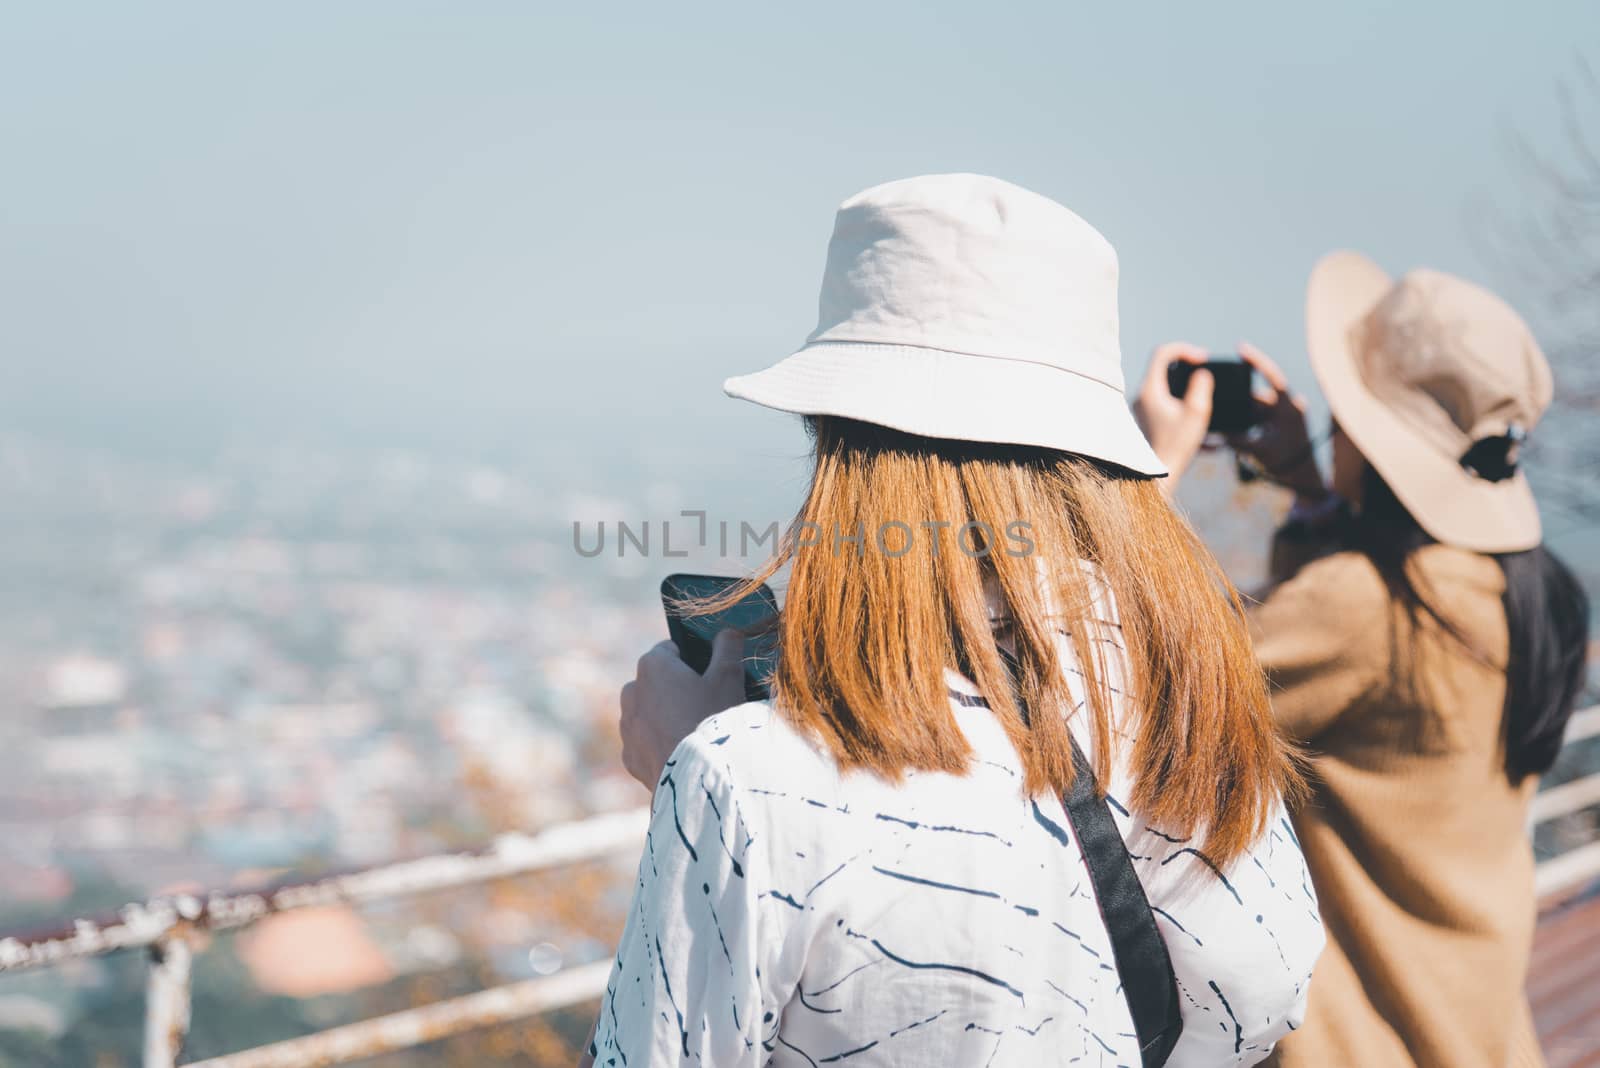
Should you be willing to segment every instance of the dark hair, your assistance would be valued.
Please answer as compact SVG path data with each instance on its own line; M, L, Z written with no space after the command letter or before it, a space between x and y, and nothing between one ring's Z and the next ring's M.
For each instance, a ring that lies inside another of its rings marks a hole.
M1435 541L1421 528L1369 462L1363 474L1361 514L1349 524L1348 544L1371 559L1391 594L1412 616L1426 615L1478 659L1506 671L1506 693L1504 709L1505 770L1513 781L1546 771L1556 761L1568 720L1583 686L1591 609L1585 591L1568 567L1543 544L1527 551L1492 554L1504 574L1505 590L1503 597L1509 642L1508 659L1504 664L1489 660L1419 587L1405 566L1412 553Z

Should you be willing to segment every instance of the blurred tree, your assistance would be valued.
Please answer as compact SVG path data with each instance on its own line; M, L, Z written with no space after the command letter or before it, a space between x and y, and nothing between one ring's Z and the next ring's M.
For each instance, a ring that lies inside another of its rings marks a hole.
M583 962L572 951L594 946L613 947L621 929L616 869L608 863L588 863L491 884L478 889L421 901L408 917L417 923L434 923L454 933L463 943L462 963L448 975L428 973L403 982L406 1003L419 1005L509 981L501 967L506 947L490 918L509 915L525 917L530 935L518 948L526 954L539 941L550 940L565 949L565 966ZM546 1014L523 1021L457 1036L395 1058L395 1064L483 1068L490 1066L566 1066L575 1063L598 1005L592 1004ZM461 776L475 816L490 834L526 829L530 802L523 784L502 780L483 763L468 763ZM371 1005L371 1012L395 1011L391 992L385 991L382 1005Z
M1525 294L1556 377L1556 396L1546 426L1529 440L1529 450L1542 498L1570 516L1567 526L1593 529L1600 525L1600 395L1600 277L1600 77L1592 63L1580 55L1571 73L1557 80L1556 96L1561 134L1556 145L1538 146L1517 130L1508 134L1512 157L1532 193L1513 215L1491 219L1489 255L1513 273L1511 284Z

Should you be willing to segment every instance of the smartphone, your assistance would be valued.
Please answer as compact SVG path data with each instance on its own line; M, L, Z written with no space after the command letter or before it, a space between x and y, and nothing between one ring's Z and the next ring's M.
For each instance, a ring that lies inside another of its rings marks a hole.
M1213 375L1215 387L1208 431L1226 434L1244 433L1259 424L1262 414L1253 394L1254 368L1240 359L1211 359L1200 365L1180 360L1173 361L1168 367L1168 386L1173 396L1182 397L1187 391L1190 379L1197 368L1202 366Z
M703 674L710 664L713 637L721 630L732 628L745 634L745 699L752 701L766 700L769 694L769 681L775 665L778 605L772 590L764 583L724 611L703 615L685 615L680 602L687 598L705 598L719 595L743 581L735 577L683 574L671 574L663 580L660 591L667 618L669 636L688 665Z

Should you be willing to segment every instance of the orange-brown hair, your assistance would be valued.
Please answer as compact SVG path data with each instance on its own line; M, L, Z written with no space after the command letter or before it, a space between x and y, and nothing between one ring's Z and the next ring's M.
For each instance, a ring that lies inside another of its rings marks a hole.
M772 690L777 711L828 748L843 768L867 769L895 780L907 769L965 772L972 752L950 709L944 670L955 669L975 680L1021 758L1028 794L1064 791L1074 779L1066 714L1073 706L1057 635L1067 633L1084 677L1098 783L1110 782L1112 747L1109 666L1090 617L1097 584L1083 561L1095 564L1118 609L1126 660L1127 731L1133 735L1131 808L1167 831L1204 834L1204 849L1220 865L1238 856L1262 833L1276 800L1300 785L1294 759L1273 726L1263 674L1255 661L1239 598L1213 558L1151 480L1120 475L1089 459L1055 451L927 439L841 418L808 419L815 438L815 465L806 500L773 559L742 585L700 608L724 606L791 563ZM996 644L985 585L1000 596L1016 654L1015 682Z

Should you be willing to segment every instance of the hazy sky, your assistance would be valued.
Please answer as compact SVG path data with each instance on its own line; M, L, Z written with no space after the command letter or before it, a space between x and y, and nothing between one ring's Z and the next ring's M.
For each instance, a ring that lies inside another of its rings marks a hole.
M721 378L783 357L809 333L831 215L839 200L870 184L918 173L961 170L995 173L1065 202L1105 232L1121 253L1125 365L1135 375L1153 343L1172 336L1225 345L1249 336L1301 374L1301 286L1316 255L1338 245L1358 247L1396 270L1424 262L1499 282L1475 253L1471 220L1522 195L1507 160L1506 129L1553 139L1556 77L1572 69L1578 42L1600 40L1600 3L906 4L674 5L386 3L10 4L0 26L0 419L10 426L120 447L204 450L223 440L288 436L502 455L572 450L624 455L641 442L669 441L740 476L804 448L792 423L722 398Z

